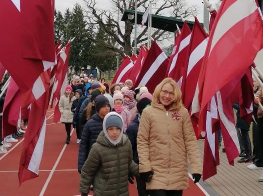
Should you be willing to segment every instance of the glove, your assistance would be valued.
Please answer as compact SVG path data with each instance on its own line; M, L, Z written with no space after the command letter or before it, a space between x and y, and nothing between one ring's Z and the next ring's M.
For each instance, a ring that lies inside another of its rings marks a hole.
M130 184L134 184L134 180L133 182L134 178L135 177L131 174L128 175L128 182L129 180Z
M195 174L192 174L194 181L194 183L200 182L199 181L201 178L201 174L193 173Z
M148 171L150 172L146 172L140 173L140 178L145 182L150 182L152 179L154 172L152 171Z

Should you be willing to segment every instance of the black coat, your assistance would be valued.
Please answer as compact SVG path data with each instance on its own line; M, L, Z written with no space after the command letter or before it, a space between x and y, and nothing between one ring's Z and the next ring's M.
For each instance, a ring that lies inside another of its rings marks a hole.
M236 127L241 129L244 130L249 131L250 125L250 123L249 123L240 117L240 108L239 104L236 103L233 107L237 110L237 115L236 113L237 118Z
M80 112L80 108L83 102L87 97L83 96L79 98L78 101L77 107L76 107L73 119L73 122L78 122L80 117L79 110Z
M90 151L92 145L95 143L98 136L103 129L103 119L98 116L100 115L96 114L94 115L93 115L91 119L86 123L82 132L81 140L79 148L78 163L78 168L79 174L87 158Z
M126 131L126 133L128 137L131 142L133 151L133 158L134 162L138 164L139 163L137 147L137 137L139 125L139 115L136 115L136 116L133 121L128 127Z

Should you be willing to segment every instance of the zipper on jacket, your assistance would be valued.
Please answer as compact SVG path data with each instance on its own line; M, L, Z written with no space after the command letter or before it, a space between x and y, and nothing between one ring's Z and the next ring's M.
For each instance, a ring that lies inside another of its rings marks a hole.
M120 194L120 157L119 152L119 148L117 145L116 149L117 153L117 161L118 159L117 164L117 187L116 196L119 196Z
M169 113L167 110L166 114L167 120L168 134L169 139L168 140L169 154L169 160L168 175L168 186L170 183L170 174L171 160L171 150L170 137L170 133L169 118Z

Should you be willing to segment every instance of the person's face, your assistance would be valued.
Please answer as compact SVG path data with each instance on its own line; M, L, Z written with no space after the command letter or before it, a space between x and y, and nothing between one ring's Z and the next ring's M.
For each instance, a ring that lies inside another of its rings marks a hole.
M84 80L85 83L88 83L88 78L85 77Z
M80 96L79 92L76 92L75 95L76 99L79 99L80 97Z
M126 101L130 101L131 99L129 97L125 96L124 98Z
M253 83L254 88L258 87L259 85L258 81L256 80L254 80Z
M116 99L114 102L115 105L117 106L121 106L123 103L124 102L120 99Z
M80 81L79 80L75 80L75 85L81 84L80 83Z
M131 82L127 82L125 85L129 88L129 91L132 87L132 86Z
M120 91L121 89L121 87L119 86L115 86L114 89L114 91Z
M163 104L165 106L169 106L174 100L174 90L172 85L168 83L167 83L164 85L163 86L160 93L160 100L161 104Z
M106 105L102 107L99 111L99 115L104 118L110 111L110 106L108 105Z
M65 93L67 96L71 94L71 90L70 89L66 89Z
M107 130L107 134L108 133L110 139L115 140L117 140L120 135L121 131L118 127L117 127L111 126L113 127L109 127Z

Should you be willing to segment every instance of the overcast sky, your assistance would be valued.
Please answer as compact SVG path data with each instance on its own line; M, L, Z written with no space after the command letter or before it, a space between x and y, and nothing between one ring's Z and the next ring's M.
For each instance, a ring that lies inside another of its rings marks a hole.
M83 0L55 0L56 5L56 9L62 11L60 12L64 12L67 8L72 9L76 3L79 3L80 5L84 5ZM194 5L198 6L199 10L198 9L199 13L198 16L197 16L200 21L203 21L203 5L202 0L186 0L189 5ZM102 8L106 7L107 8L111 7L112 5L110 0L96 0L99 7ZM218 2L218 0L210 0L210 2L212 2L214 4Z

